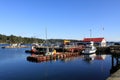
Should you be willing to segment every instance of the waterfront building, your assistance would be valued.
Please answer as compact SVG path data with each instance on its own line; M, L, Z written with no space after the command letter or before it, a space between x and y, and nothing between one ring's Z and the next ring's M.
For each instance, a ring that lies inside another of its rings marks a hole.
M93 41L95 46L104 47L106 46L107 40L106 42L105 38L84 38L83 41L84 43L87 42Z

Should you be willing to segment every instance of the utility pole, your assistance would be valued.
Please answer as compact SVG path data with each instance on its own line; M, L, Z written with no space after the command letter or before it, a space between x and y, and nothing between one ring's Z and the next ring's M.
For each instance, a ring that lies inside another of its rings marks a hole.
M92 38L92 30L90 28L90 38Z

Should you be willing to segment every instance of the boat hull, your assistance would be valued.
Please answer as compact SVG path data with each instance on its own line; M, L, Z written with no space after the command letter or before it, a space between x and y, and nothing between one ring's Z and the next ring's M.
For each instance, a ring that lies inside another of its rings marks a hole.
M91 54L96 52L96 50L86 50L81 52L84 54Z

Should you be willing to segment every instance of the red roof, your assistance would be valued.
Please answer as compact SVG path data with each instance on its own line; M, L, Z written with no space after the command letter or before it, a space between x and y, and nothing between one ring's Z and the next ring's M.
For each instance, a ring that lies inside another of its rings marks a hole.
M103 42L101 41L105 38L84 38L83 42L91 42L89 41L98 42Z

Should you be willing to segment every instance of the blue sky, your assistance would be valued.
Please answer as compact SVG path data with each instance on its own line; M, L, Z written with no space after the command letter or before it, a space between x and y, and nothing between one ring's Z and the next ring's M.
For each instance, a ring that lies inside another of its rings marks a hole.
M53 38L54 39L76 39L80 40L84 38L85 37L90 37L90 28L92 31L92 37L104 37L107 39L105 40L111 41L115 40L116 41L120 41L120 0L0 0L0 34L11 35L11 34L19 36L28 37L32 37L45 38L45 28L47 28L47 35L49 39ZM104 31L103 29L104 27Z

